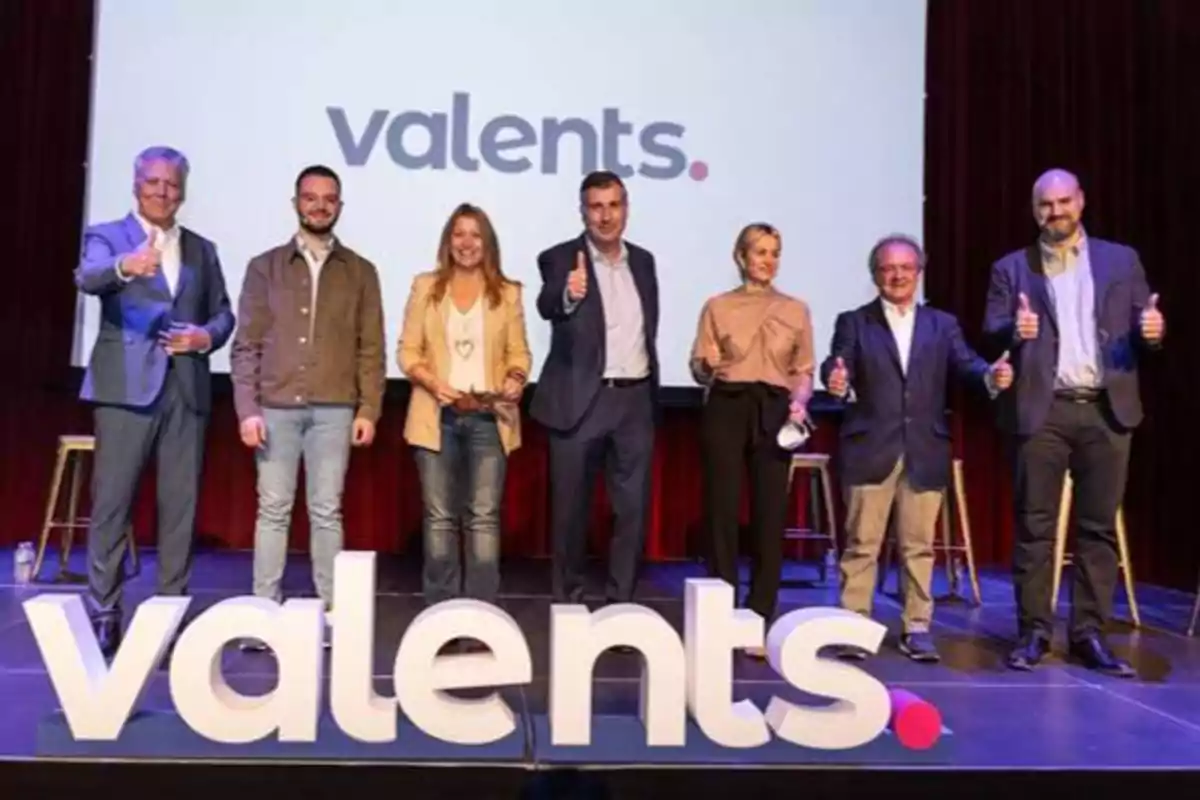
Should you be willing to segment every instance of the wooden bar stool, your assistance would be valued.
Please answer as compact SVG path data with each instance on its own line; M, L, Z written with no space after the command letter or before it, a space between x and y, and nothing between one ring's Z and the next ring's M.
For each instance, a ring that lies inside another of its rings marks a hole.
M1070 526L1070 519L1073 491L1073 479L1068 471L1064 479L1055 539L1051 602L1052 610L1056 610L1061 581L1061 573L1064 565L1072 563L1072 555L1066 551L1066 543ZM1128 548L1125 522L1122 505L1118 505L1116 513L1115 524L1119 561L1119 568L1123 575L1133 625L1140 628L1140 617Z
M78 503L86 457L96 449L94 436L59 436L57 455L42 529L33 570L33 579L38 581L51 530L62 529L59 557L59 572L52 581L58 583L77 583L86 582L86 577L68 571L69 557L76 529L87 528L90 518L78 516ZM131 577L140 573L140 565L132 525L126 525L126 543L130 559ZM60 520L56 516L63 480L68 469L70 469L70 485L68 499L67 518Z
M822 453L797 453L792 456L788 477L788 491L790 495L796 470L807 472L809 479L809 521L811 528L790 527L784 530L784 539L789 541L804 540L821 541L824 546L824 552L819 563L820 581L826 584L830 570L837 574L838 554L838 540L835 511L833 500L833 489L829 466L830 456ZM824 531L816 528L824 516Z
M974 605L983 605L974 555L962 460L956 458L951 461L951 486L943 491L943 501L939 515L938 530L935 534L933 550L936 558L939 553L943 555L950 595L939 600L950 598L965 600ZM895 534L890 531L885 540L878 580L880 592L886 592L887 568L894 562L896 543ZM958 553L963 555L974 600L966 597L962 592ZM957 523L957 544L955 533Z

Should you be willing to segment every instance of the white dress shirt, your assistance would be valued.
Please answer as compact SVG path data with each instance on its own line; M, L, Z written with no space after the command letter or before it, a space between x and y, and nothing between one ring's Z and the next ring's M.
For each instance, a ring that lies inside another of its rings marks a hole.
M884 314L896 342L901 364L902 374L906 375L911 353L917 308L915 303L910 304L907 309L902 309L898 306L886 300L881 298Z
M650 371L645 336L645 324L641 300L629 263L628 249L623 241L617 260L609 262L590 240L586 239L595 273L606 325L606 362L603 374L603 379L638 379L647 377ZM571 300L564 289L564 306L567 313L573 312L578 303Z

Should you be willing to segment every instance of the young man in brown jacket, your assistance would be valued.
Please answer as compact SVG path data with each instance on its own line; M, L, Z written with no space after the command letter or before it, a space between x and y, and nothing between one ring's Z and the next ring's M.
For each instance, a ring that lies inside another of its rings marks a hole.
M342 209L340 178L325 166L310 166L298 174L294 202L300 229L285 243L253 258L248 265L238 305L239 324L231 351L235 403L243 444L256 450L258 505L254 547L253 586L255 595L280 601L299 463L303 457L311 531L310 544L315 589L328 611L332 611L334 558L343 546L341 502L351 446L367 446L373 441L386 381L385 336L380 284L375 265L338 241L333 232ZM262 643L245 643L247 649L264 649Z

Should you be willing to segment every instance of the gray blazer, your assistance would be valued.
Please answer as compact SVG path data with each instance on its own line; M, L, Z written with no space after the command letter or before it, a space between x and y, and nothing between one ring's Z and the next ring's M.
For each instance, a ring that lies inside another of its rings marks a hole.
M100 326L80 394L83 399L97 403L145 408L154 402L161 390L170 358L178 376L185 403L197 413L207 414L211 409L211 378L208 355L226 344L236 325L215 244L184 227L180 233L181 271L173 297L161 272L152 277L123 281L115 270L119 259L139 249L147 236L133 213L122 219L93 225L84 232L81 261L75 272L75 283L82 292L99 297L101 308ZM175 321L204 326L213 340L209 352L169 356L157 337Z

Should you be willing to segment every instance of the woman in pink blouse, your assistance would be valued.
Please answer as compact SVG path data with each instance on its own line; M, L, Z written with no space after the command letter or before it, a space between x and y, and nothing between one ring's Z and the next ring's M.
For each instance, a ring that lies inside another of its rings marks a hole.
M810 313L807 303L778 291L773 284L779 268L782 235L772 225L757 223L746 226L737 237L733 254L743 285L709 299L702 310L691 358L691 371L698 382L708 387L700 431L704 470L704 513L710 573L737 588L740 495L743 472L748 467L750 477L752 562L749 594L744 605L762 616L768 626L775 613L782 566L782 541L785 524L790 453L779 446L776 435L789 420L799 423L806 419L815 366ZM760 647L750 654L762 657Z

